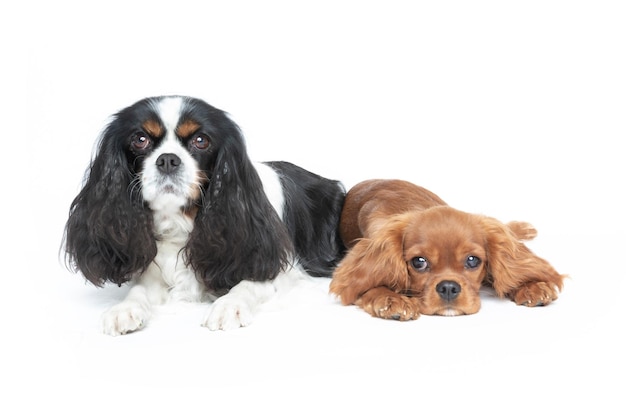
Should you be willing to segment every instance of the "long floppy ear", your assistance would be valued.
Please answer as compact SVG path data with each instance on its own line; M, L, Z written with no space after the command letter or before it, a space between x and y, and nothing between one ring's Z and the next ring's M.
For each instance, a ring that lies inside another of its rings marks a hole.
M534 239L537 235L537 231L530 223L517 221L511 221L506 224L509 230L520 240L525 240L525 241Z
M517 292L522 288L528 285L539 284L556 300L557 292L562 290L565 275L559 274L550 263L534 254L520 239L528 240L533 237L536 232L529 224L516 222L510 227L492 218L485 217L481 219L483 228L486 234L487 248L487 274L486 281L491 284L498 295L502 297L507 296L515 301ZM526 233L521 230L520 225L525 226Z
M146 268L156 255L156 244L152 232L152 219L142 202L139 184L133 192L132 182L134 175L120 146L114 122L104 131L95 155L86 173L83 187L71 204L64 234L65 260L69 268L75 272L79 271L93 284L100 286L109 281L119 285L131 279L133 274Z
M229 289L244 279L259 281L272 279L291 262L293 251L286 228L271 205L263 189L263 185L257 172L247 154L243 136L233 122L221 128L221 145L212 170L212 176L205 194L203 203L196 216L194 227L186 248L187 261L211 289L218 290Z
M353 304L359 297L370 289L383 286L395 290L407 289L409 277L403 251L403 241L405 230L409 222L409 215L405 213L391 217L388 221L378 226L368 237L361 238L348 252L335 271L330 284L330 292L338 296L344 305Z

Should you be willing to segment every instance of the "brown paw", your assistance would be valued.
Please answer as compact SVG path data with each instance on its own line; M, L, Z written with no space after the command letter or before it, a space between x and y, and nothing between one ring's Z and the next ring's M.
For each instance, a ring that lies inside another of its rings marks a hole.
M514 294L512 298L518 305L522 305L530 307L545 306L558 298L558 293L555 287L551 284L544 282L530 282L519 288Z
M392 293L371 298L363 297L357 301L357 305L370 314L375 317L403 321L413 320L419 317L419 310L416 299L408 297L398 294Z

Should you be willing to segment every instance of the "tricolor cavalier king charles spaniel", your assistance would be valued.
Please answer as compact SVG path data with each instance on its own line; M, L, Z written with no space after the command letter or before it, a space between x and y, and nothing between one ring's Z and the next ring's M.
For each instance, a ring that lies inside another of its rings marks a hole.
M144 99L118 112L104 130L80 191L71 204L64 237L66 260L72 270L81 272L87 280L96 285L132 283L124 300L103 313L103 331L110 335L125 334L143 328L150 318L152 306L171 300L212 302L201 324L212 330L237 328L249 324L257 308L275 293L277 277L288 274L330 277L343 252L337 229L345 192L340 182L324 178L286 162L252 163L248 156L241 131L226 113L198 99L180 96L163 96Z
M347 193L341 218L340 236L349 251L334 272L330 286L330 293L338 296L343 305L355 304L373 316L387 319L404 320L417 319L420 314L453 316L477 313L481 305L479 291L482 285L490 285L499 297L508 297L519 305L544 306L557 299L558 292L562 289L565 276L558 273L548 262L534 254L522 241L534 238L537 232L530 224L523 222L504 223L486 216L467 213L450 207L434 193L411 183L399 180L368 180L356 185Z

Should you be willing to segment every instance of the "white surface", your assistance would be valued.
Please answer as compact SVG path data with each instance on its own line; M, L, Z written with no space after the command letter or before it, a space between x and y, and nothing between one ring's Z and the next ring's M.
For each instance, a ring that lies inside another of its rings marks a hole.
M1 370L3 415L212 415L479 415L625 415L624 397L624 212L625 66L626 16L619 2L592 1L460 2L223 2L130 2L76 3L60 1L0 6L2 114L4 230ZM540 234L530 247L570 277L559 300L550 307L531 309L485 295L481 312L470 317L425 317L405 323L373 319L355 307L341 307L327 295L328 279L317 279L265 308L250 327L230 332L211 332L199 326L203 307L166 308L140 333L114 338L99 334L99 316L105 308L122 298L126 288L94 288L66 270L57 256L69 205L77 192L96 138L110 114L145 96L175 93L197 96L229 112L245 133L251 156L257 160L288 160L349 185L373 177L407 179L432 190L458 209L534 223Z

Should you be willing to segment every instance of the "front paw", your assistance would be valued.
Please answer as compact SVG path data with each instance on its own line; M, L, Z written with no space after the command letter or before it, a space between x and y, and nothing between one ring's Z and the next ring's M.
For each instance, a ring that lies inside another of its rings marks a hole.
M253 314L250 306L243 300L231 297L225 295L215 301L209 308L201 324L205 327L212 331L219 330L230 330L247 326L252 322Z
M108 335L115 336L126 334L143 328L146 324L150 316L150 312L145 307L138 303L132 302L122 302L106 310L102 317L103 332Z
M385 319L390 319L402 321L414 320L418 318L420 314L416 299L395 293L389 292L388 293L368 298L367 294L357 300L356 305L373 316Z
M516 304L530 307L545 306L558 298L558 293L555 287L551 284L544 282L530 282L517 289L515 293L511 297Z

